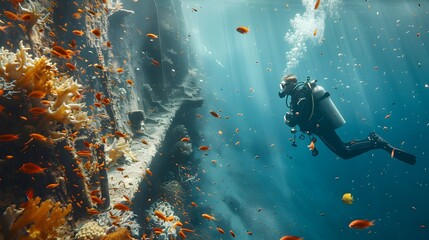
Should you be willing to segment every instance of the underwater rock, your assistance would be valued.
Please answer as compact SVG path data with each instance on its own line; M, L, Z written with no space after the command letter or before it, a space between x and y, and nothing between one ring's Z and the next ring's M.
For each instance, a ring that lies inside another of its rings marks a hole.
M131 124L130 124L133 131L137 131L141 130L144 119L144 115L142 110L136 110L128 113L128 117L130 121Z

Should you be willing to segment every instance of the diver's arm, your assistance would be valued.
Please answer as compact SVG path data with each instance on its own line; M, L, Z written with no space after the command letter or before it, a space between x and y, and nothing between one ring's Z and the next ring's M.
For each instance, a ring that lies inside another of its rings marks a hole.
M287 112L285 116L285 123L290 127L294 127L298 124L299 125L305 124L307 120L306 116L308 112L307 107L308 109L308 101L305 95L301 94L297 94L292 97L290 112Z
M294 107L293 112L292 112L294 116L293 117L296 122L302 125L307 123L309 117L310 105L311 104L310 100L307 95L303 93L304 94L297 94L296 99L296 104Z

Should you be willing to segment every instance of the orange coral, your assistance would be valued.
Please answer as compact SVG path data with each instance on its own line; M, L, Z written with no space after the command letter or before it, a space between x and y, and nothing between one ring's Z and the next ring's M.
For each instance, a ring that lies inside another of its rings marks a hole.
M64 208L60 206L61 202L53 202L49 199L41 203L40 204L41 200L38 196L37 198L28 200L28 203L24 210L24 211L14 223L11 228L10 233L10 238L15 239L18 235L20 230L27 228L28 235L19 237L23 240L38 239L56 239L56 237L59 233L57 232L57 228L65 223L66 220L65 217L70 212L72 208L71 204Z
M114 232L110 233L103 238L102 240L122 240L133 239L130 234L127 228L116 228L118 229Z

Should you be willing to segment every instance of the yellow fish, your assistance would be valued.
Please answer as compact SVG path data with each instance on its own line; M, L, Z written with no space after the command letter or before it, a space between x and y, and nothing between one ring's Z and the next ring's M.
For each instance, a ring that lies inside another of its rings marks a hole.
M345 193L342 197L342 199L343 203L348 204L352 204L353 202L353 195L352 197L351 193Z

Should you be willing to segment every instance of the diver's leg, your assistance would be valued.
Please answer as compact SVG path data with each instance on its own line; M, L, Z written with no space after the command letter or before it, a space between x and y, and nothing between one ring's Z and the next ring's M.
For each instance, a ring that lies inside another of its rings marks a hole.
M321 140L325 143L327 147L339 156L344 159L348 159L364 153L371 150L385 148L388 144L380 141L374 141L373 139L369 139L357 141L353 141L346 143L342 141L334 130L326 130L320 131L319 136Z
M374 132L370 133L368 139L364 140L356 141L352 141L344 144L334 130L325 130L321 131L319 137L326 145L330 149L339 156L344 159L348 159L364 153L371 150L378 149L383 149L389 153L394 157L406 163L411 164L416 164L416 156L394 147L375 133Z
M416 163L416 156L399 149L392 146L386 141L379 136L379 135L372 131L369 135L369 139L377 142L382 144L383 145L383 149L390 153L392 157L394 157L404 162L412 165Z
M354 156L350 154L345 145L336 133L335 130L327 131L329 130L323 130L325 131L320 131L318 134L319 137L324 143L328 148L340 157L344 159L348 159Z

